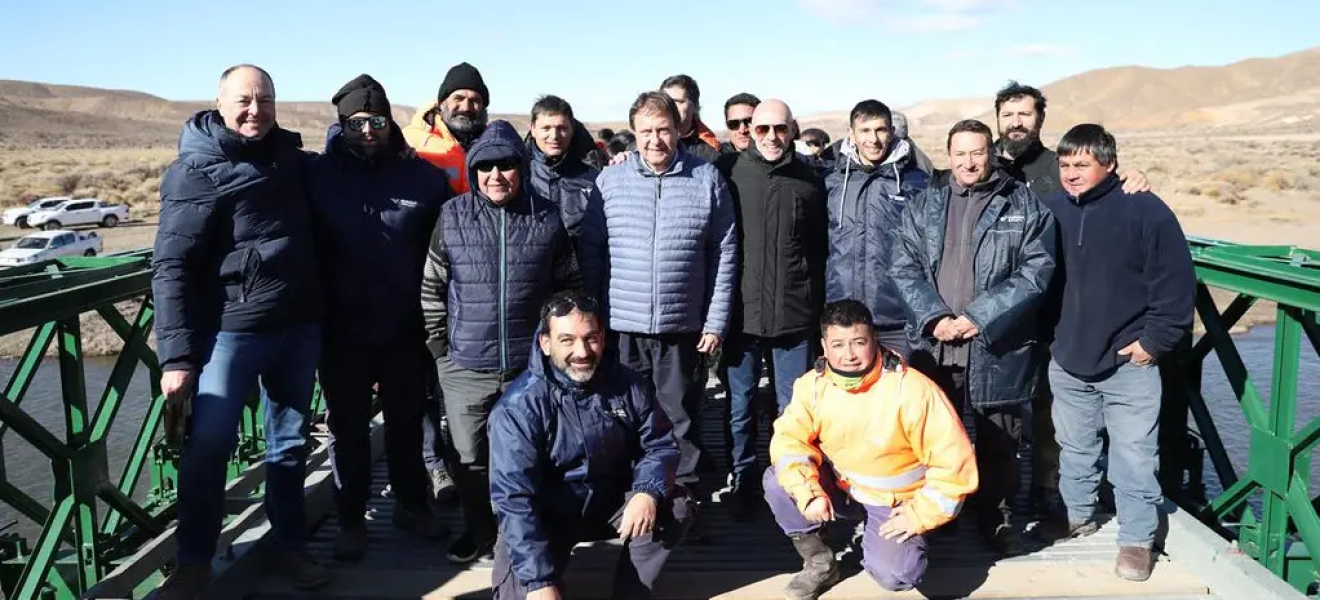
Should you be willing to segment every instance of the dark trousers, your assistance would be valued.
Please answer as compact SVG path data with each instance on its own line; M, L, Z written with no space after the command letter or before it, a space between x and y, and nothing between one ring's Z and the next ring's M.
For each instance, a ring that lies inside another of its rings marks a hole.
M387 344L380 346L364 345L354 340L332 340L325 345L320 372L328 413L327 421L331 436L329 445L335 479L335 495L341 520L348 523L361 523L364 517L371 483L370 428L373 386L377 387L377 392L385 423L385 448L390 483L399 505L411 511L424 512L429 509L425 498L427 482L420 452L422 440L420 424L424 402L427 364L420 348Z
M677 495L658 505L655 526L651 532L625 542L624 547L615 570L612 598L623 600L645 600L653 597L654 584L672 550L678 545L695 516L697 506L681 485L675 488ZM559 579L556 583L563 598L573 597L563 589L562 577L568 566L572 549L577 543L615 538L627 503L631 498L630 494L620 499L620 504L608 521L603 523L579 523L574 526L551 527L549 550L555 571ZM502 538L495 547L492 574L492 585L495 600L524 600L528 594L514 573L508 548Z
M700 432L701 410L705 392L706 370L704 356L696 350L700 334L680 334L648 335L620 332L616 334L620 362L651 379L655 385L657 399L671 421L680 452L680 458L675 481L692 488L698 481L697 469L702 453Z
M1019 463L1018 455L1023 434L1026 409L1021 405L990 407L977 407L968 397L966 370L960 367L939 366L932 378L944 391L959 414L966 414L970 409L972 417L974 447L979 475L980 487L972 496L976 507L977 526L983 531L991 532L999 525L1011 524L1013 504L1020 486Z
M733 476L739 486L755 487L760 482L760 471L756 469L756 448L757 430L754 398L762 372L762 357L767 351L772 355L770 360L777 407L776 417L782 413L790 402L795 381L810 369L812 353L807 333L768 338L739 334L732 336L723 349L723 370L730 404L729 443Z
M495 403L517 373L482 372L466 369L456 364L447 356L436 359L436 373L442 395L452 444L446 445L446 464L458 490L460 502L465 519L466 531L479 542L487 542L495 539L496 523L490 503L488 418Z
M428 380L427 384L428 390L422 423L423 440L422 445L422 458L425 466L428 471L444 468L444 456L447 443L444 436L445 426L445 417L442 393L434 369L427 367ZM428 360L433 360L427 352Z
M911 353L910 342L907 336L907 331L905 325L900 325L896 327L878 327L876 330L877 339L881 346L897 353L902 357L904 361L909 361Z

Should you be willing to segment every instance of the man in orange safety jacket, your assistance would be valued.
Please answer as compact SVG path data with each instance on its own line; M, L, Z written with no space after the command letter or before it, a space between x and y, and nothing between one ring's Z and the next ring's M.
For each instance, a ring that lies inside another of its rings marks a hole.
M910 589L921 582L927 563L925 534L955 518L966 496L978 488L978 473L971 443L955 410L937 385L877 343L870 312L860 301L842 300L826 305L821 321L824 362L795 382L792 401L775 424L770 449L772 466L766 471L763 483L766 500L779 525L804 560L804 568L787 585L786 598L813 600L839 580L839 571L822 525L837 518L864 519L863 567L884 589L895 591Z
M484 131L488 120L489 92L479 71L471 65L465 62L454 66L447 73L439 89L436 101L420 108L414 116L410 124L403 128L404 138L419 156L446 172L451 188L456 196L469 191L468 177L465 171L466 150Z

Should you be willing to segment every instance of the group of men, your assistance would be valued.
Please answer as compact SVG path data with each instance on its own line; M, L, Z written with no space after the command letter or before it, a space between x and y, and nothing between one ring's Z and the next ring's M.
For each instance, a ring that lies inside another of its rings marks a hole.
M571 549L580 541L618 536L627 542L614 582L616 598L646 598L676 544L707 539L697 516L713 490L698 487L707 368L715 365L729 397L730 506L738 518L751 519L766 506L804 561L786 591L789 598L816 598L840 578L823 527L837 518L866 519L863 566L887 590L918 586L926 569L926 534L955 519L967 497L975 497L976 524L990 545L1005 555L1018 551L1011 511L1023 438L1038 448L1034 496L1049 499L1054 462L1066 515L1054 528L1056 537L1092 534L1100 476L1101 430L1107 430L1120 525L1117 575L1134 581L1148 578L1160 492L1155 474L1160 379L1153 366L1190 331L1193 285L1190 256L1176 219L1137 173L1119 176L1115 138L1098 125L1077 125L1062 138L1057 154L1040 143L1046 98L1036 89L1012 83L995 97L999 140L985 123L961 120L947 134L950 170L937 170L907 135L905 122L879 100L860 101L849 114L848 135L831 146L824 132L800 133L787 103L740 93L723 106L728 140L722 143L700 118L700 87L679 74L637 97L628 112L632 143L608 160L562 97L542 96L533 107L527 133L487 116L490 92L477 69L464 62L449 70L433 103L400 128L382 84L362 74L332 96L338 115L321 154L303 153L298 135L277 126L274 81L256 65L235 66L222 74L216 109L197 113L183 128L179 158L164 173L153 285L163 388L171 414L189 414L180 467L177 569L163 587L165 600L196 598L207 581L224 511L224 474L246 397L258 384L266 407L267 510L276 542L273 566L302 590L325 586L331 574L302 551L302 495L310 401L318 373L324 390L341 530L333 549L337 561L365 555L372 406L383 411L394 526L431 539L447 535L429 500L452 477L466 525L447 552L455 564L491 561L497 598L561 599ZM757 386L768 363L775 402L770 466L756 464Z

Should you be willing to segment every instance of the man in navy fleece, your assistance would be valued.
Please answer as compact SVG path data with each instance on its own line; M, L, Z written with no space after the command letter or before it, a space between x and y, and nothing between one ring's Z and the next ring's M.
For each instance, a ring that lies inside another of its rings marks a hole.
M1151 550L1162 496L1156 473L1158 462L1157 429L1162 389L1157 363L1190 333L1196 282L1187 241L1174 214L1164 202L1149 192L1127 195L1119 188L1116 139L1099 125L1085 124L1074 127L1061 140L1058 151L1063 192L1049 195L1045 201L1057 219L1060 236L1059 265L1061 308L1048 375L1055 395L1053 419L1060 448L1060 491L1067 507L1069 536L1089 535L1097 530L1093 520L1100 478L1101 428L1109 430L1108 476L1114 487L1119 522L1117 576L1142 582L1152 574Z

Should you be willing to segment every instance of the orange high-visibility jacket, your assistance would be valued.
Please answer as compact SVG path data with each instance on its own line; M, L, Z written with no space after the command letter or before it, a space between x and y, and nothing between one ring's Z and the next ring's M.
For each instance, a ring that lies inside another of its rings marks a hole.
M940 388L926 376L902 363L896 355L888 354L879 360L857 389L848 391L832 382L823 365L796 380L791 403L775 423L770 452L777 479L802 510L812 498L826 496L820 484L820 469L832 468L841 490L860 503L881 506L907 505L919 534L940 526L956 517L966 496L977 489L979 480L972 446L957 413Z
M438 105L433 100L428 105L418 109L411 122L402 129L405 140L416 152L418 156L445 171L452 191L457 195L469 191L470 186L466 171L466 152L449 131L441 119L434 119L434 125L427 123L424 116Z

